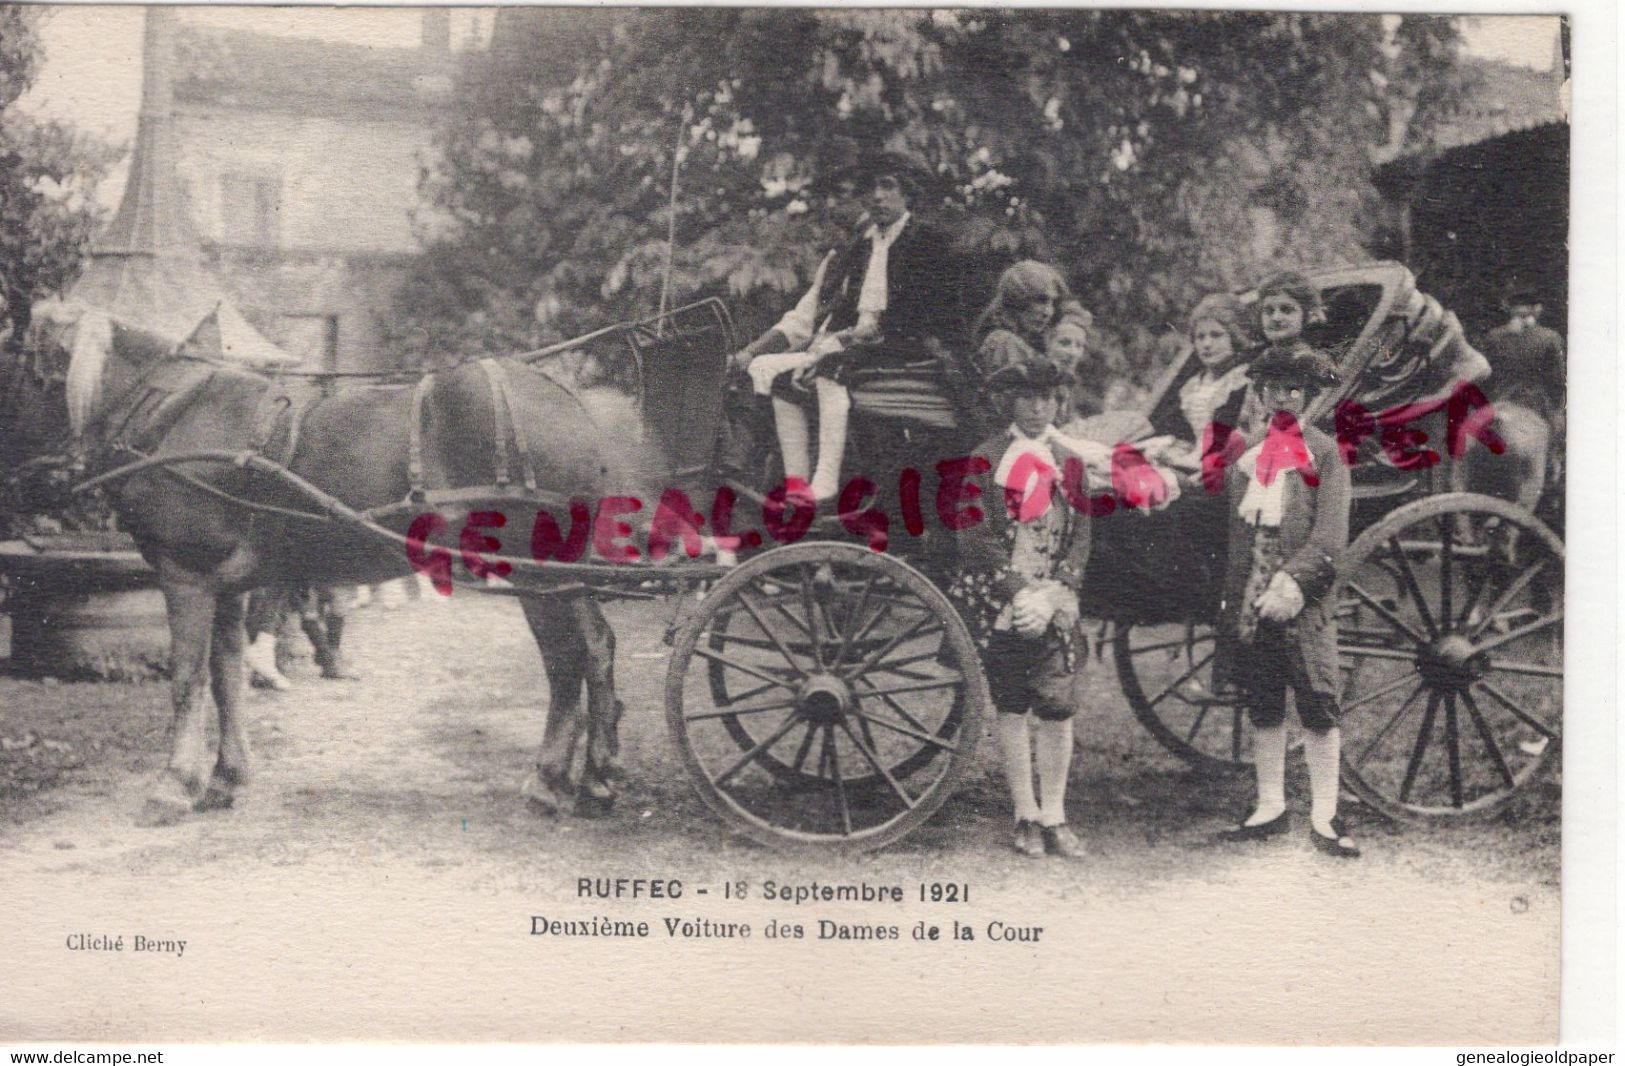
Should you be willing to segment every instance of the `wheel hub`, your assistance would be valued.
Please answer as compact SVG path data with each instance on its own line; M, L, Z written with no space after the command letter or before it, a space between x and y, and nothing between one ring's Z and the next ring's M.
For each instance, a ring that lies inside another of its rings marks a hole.
M797 695L797 709L802 717L819 724L832 724L841 720L850 709L852 701L851 689L845 681L832 674L822 673L809 677L802 685Z
M1418 667L1429 687L1460 690L1468 688L1487 672L1487 662L1468 638L1459 634L1452 634L1439 639L1423 652Z

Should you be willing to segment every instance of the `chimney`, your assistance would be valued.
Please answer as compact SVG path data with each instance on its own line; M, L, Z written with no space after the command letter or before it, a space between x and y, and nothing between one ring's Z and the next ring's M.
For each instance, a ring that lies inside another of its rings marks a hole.
M451 22L449 9L442 7L430 7L424 9L422 15L421 44L424 51L432 58L442 58L448 56L450 51Z

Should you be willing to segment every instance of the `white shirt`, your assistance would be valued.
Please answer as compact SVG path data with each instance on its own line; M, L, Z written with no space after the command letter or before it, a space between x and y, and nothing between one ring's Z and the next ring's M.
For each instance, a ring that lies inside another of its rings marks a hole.
M876 327L879 315L887 306L887 277L889 249L912 216L906 211L901 217L883 231L872 225L865 236L872 244L858 299L859 320L856 332L872 332ZM829 266L839 253L833 249L823 258L815 272L810 286L794 307L782 317L774 327L785 336L792 350L805 350L820 332L828 328L828 315L821 322L818 318L818 300Z
M1210 378L1205 371L1200 371L1179 388L1179 401L1182 412L1197 442L1201 441L1218 408L1226 402L1237 389L1247 387L1247 367L1245 363L1234 366L1218 377Z

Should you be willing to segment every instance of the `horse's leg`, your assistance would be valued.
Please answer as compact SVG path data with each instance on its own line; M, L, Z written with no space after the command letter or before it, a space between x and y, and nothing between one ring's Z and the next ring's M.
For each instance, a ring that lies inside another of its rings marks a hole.
M217 597L210 654L211 689L217 707L219 727L218 756L206 791L198 803L198 809L230 808L233 804L237 790L247 784L251 759L241 710L244 677L242 663L246 639L244 621L246 595L242 594L222 594Z
M161 587L165 596L171 636L171 685L174 716L170 758L166 769L149 794L138 822L151 826L174 824L188 813L203 794L212 754L208 749L206 703L208 696L210 649L217 597L206 581L163 559L158 566Z
M619 752L618 727L621 705L615 695L614 676L615 635L596 601L584 596L575 602L575 613L581 633L585 639L588 734L578 810L588 815L602 813L613 804L616 794L611 778L618 773L617 759Z
M534 767L521 786L521 795L550 813L568 810L575 797L569 774L573 753L583 730L581 696L586 650L571 607L551 597L522 599L522 608L543 659L549 683L549 702L542 741Z

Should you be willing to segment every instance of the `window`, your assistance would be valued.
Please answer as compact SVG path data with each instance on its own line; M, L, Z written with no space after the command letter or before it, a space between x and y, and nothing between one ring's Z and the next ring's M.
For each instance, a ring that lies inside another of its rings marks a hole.
M281 177L231 172L223 175L221 181L222 227L225 243L237 245L274 246L280 244L280 205Z
M339 329L339 319L337 315L316 313L310 314L291 313L282 315L279 324L280 346L289 352L300 357L304 368L331 371L337 368Z

